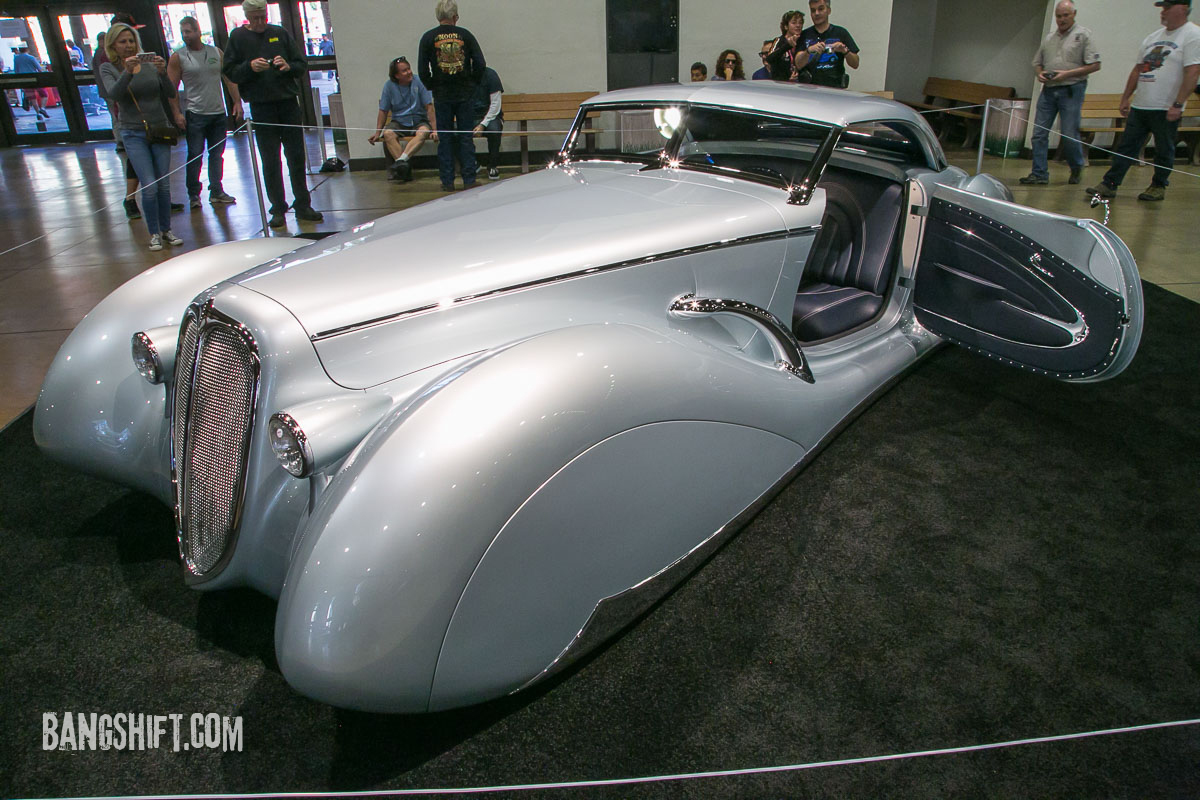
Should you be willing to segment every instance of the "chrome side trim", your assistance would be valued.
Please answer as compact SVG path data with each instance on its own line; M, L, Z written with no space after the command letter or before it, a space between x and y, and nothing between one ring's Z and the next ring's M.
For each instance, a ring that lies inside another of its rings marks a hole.
M686 294L673 301L668 310L671 316L682 319L698 318L715 314L730 314L749 321L764 333L776 358L775 367L811 383L815 382L798 341L789 329L771 312L746 302L737 300L709 298L699 298L692 294Z
M821 229L820 224L789 230L780 230L683 248L593 267L455 298L449 302L429 304L320 332L309 337L313 343L336 336L354 332L394 321L398 319L480 299L495 297L615 270L638 266L678 257L743 245L802 236L816 233Z
M1087 338L1090 330L1083 318L1079 317L1080 323L1069 323L1046 316L1020 307L1004 301L999 301L1008 307L1044 321L1063 330L1072 336L1072 340L1069 344L1061 345L1041 345L1015 340L972 326L920 306L914 306L924 313L946 321L994 340L1006 342L1024 347L1034 348L1046 350L1062 350L1079 345ZM1066 373L1052 373L1059 376ZM1072 306L1078 316L1079 311Z

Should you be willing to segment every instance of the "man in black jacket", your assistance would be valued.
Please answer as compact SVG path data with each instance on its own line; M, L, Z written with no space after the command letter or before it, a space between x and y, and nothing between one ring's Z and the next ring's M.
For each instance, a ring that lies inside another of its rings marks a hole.
M267 23L266 0L244 0L242 5L248 24L231 31L224 55L223 75L239 86L242 97L249 102L255 129L255 138L262 162L263 177L270 206L270 228L280 228L286 225L285 215L288 207L283 185L280 145L287 160L296 218L303 221L320 222L324 216L311 207L311 198L307 185L301 111L298 104L301 75L309 68L304 54L284 28Z
M439 25L425 33L420 40L418 56L418 76L433 94L437 129L439 134L438 147L439 171L443 190L452 191L454 187L454 163L459 162L464 188L475 187L477 167L472 132L475 123L474 104L476 89L483 77L486 62L475 38L466 28L457 27L458 9L455 0L439 0L435 10Z

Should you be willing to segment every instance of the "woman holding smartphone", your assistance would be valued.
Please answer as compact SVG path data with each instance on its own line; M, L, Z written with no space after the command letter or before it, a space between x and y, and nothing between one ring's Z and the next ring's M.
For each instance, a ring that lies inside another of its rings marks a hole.
M114 23L105 36L105 48L110 62L101 65L100 74L107 97L118 105L118 121L127 156L141 184L144 216L150 235L149 249L153 251L163 250L163 243L173 246L183 245L183 241L170 230L171 199L169 181L171 144L151 141L151 130L170 126L164 110L165 98L176 97L176 90L166 76L166 60L156 54L142 52L140 39L133 28L123 23Z

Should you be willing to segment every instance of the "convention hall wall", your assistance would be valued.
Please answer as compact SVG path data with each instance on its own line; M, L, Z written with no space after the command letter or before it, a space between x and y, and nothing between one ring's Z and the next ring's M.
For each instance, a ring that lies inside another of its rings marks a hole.
M1008 0L988 6L985 14L976 0L893 0L891 14L891 41L885 84L901 99L919 99L925 79L930 75L1014 87L1020 97L1036 97L1038 87L1030 62L1041 38L1054 28L1054 10L1057 0ZM1158 26L1158 11L1150 0L1077 0L1078 23L1092 29L1099 46L1104 67L1089 79L1089 92L1120 93L1141 40Z
M459 0L460 24L477 35L489 63L497 69L508 93L527 93L605 90L607 73L605 4L600 2L569 4L553 0L514 0L500 4ZM396 0L383 7L373 0L338 0L330 6L338 57L341 91L348 127L373 127L380 89L386 77L387 61L402 54L415 62L420 35L435 24L433 0ZM686 77L691 62L702 60L711 68L723 48L739 49L750 72L759 66L757 54L763 40L778 33L780 16L788 6L762 0L728 3L709 0L680 0L679 74ZM852 89L882 90L887 62L888 34L892 0L836 0L832 20L850 29L863 52L861 68L852 74ZM349 137L351 160L379 157L381 150L366 143L367 132L353 131ZM561 136L534 138L531 149L551 149L561 141ZM551 122L540 127L561 130L563 122ZM511 140L504 147L517 147Z

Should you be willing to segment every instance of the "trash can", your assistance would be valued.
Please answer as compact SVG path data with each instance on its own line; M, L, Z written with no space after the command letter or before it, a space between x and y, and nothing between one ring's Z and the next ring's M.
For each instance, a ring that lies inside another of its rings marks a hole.
M335 145L347 145L348 142L345 119L340 92L328 94L329 116Z
M1004 158L1014 157L1019 155L1023 146L1029 119L1030 101L1026 99L1008 100L994 99L990 101L984 148L986 153Z

